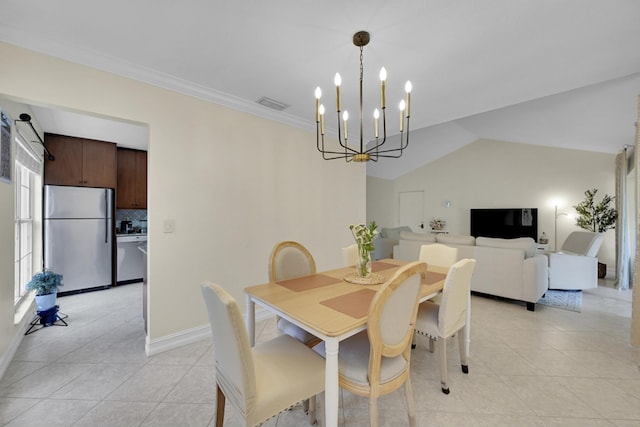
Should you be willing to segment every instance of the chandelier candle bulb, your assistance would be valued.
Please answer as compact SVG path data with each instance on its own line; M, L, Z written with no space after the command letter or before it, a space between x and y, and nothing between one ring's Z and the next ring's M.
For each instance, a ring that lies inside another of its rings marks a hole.
M406 117L409 118L410 116L410 99L412 87L411 81L407 81L405 85L406 97Z
M348 111L345 110L343 114L344 128L344 134L345 142L348 138L348 129L347 125L348 117Z
M320 87L317 87L315 91L316 105L316 122L319 122L320 118L320 114L319 110L321 94L322 94Z
M374 118L374 124L375 134L375 138L378 139L379 137L379 110L377 109L375 109L373 114Z
M341 78L340 74L338 73L337 72L334 78L334 82L336 87L336 99L337 111L340 112L341 108L340 92Z
M386 105L385 89L387 74L386 70L383 66L380 71L379 76L381 83L381 108L384 109Z
M324 117L325 111L324 105L320 104L319 109L320 126L321 134L324 135L325 133Z
M405 101L403 100L399 102L400 118L400 124L399 131L402 132L403 132L404 113L405 109Z

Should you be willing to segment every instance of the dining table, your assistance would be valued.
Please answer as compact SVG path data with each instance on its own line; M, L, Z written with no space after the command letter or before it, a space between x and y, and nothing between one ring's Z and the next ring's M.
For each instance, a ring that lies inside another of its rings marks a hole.
M284 280L252 286L245 288L246 310L246 325L251 345L255 345L255 312L257 304L325 341L325 425L329 427L338 427L339 394L339 378L338 365L339 343L344 340L366 329L370 302L382 284L373 285L352 283L355 272L355 266L349 266ZM435 266L427 266L427 273L421 278L420 301L422 302L432 298L442 292L448 268ZM392 259L384 259L372 262L372 273L384 283L397 271L409 262ZM468 355L469 331L469 321L465 330L466 351Z

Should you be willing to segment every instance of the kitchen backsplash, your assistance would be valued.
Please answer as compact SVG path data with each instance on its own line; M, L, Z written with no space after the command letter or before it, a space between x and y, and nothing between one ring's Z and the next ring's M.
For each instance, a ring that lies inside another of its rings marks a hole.
M120 221L127 220L132 221L132 227L135 231L138 227L142 233L147 233L147 210L137 209L118 209L116 212L116 226L119 231L120 227Z

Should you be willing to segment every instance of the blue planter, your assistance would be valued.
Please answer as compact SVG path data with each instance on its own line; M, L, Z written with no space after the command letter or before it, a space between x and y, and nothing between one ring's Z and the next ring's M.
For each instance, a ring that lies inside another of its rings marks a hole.
M57 293L51 293L53 294L41 295L36 295L35 299L36 301L38 311L44 311L49 309L55 306L56 301Z

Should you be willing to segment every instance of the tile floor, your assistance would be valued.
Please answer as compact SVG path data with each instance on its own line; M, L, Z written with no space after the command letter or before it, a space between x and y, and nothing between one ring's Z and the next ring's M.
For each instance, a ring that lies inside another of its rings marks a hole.
M440 393L437 355L426 352L426 342L420 337L412 358L412 382L420 426L640 426L640 350L629 346L631 306L631 292L620 292L603 284L599 289L584 292L582 313L541 306L529 313L522 304L478 296L472 296L472 343L469 375L463 375L458 367L457 338L449 341L451 395ZM214 423L214 379L212 342L207 340L148 358L144 355L144 334L141 316L141 284L133 284L94 293L59 298L60 309L69 315L67 327L50 327L26 336L0 384L0 426L208 426ZM351 427L368 425L367 400L342 391L339 425ZM380 399L380 426L407 426L403 391ZM269 427L293 427L308 425L299 405L264 424ZM276 333L273 320L258 325L259 339L267 339ZM236 426L241 424L228 408L225 425ZM322 401L319 401L319 424L323 425Z

